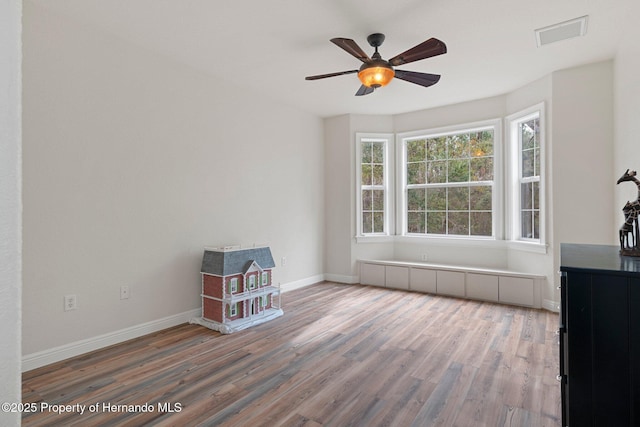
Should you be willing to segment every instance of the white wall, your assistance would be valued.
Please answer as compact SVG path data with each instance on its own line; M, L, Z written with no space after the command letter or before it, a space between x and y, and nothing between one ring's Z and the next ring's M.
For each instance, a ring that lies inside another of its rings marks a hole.
M21 295L21 185L21 122L20 118L21 102L21 84L20 80L21 60L21 25L22 3L17 1L3 0L0 4L0 84L2 96L0 96L0 209L0 288L0 375L0 402L21 403L21 348ZM0 426L20 426L20 414L16 412L1 411L0 416Z
M325 135L325 159L328 166L325 177L326 189L325 201L327 210L326 215L326 257L325 270L327 279L347 283L358 282L357 259L362 258L392 258L394 247L386 244L371 244L363 245L355 243L356 228L355 205L355 136L358 132L381 133L390 133L393 129L392 116L360 115L344 115L325 119L324 123Z
M325 271L328 279L348 283L352 282L351 261L351 243L354 233L351 228L352 219L350 215L344 214L351 211L352 194L351 159L349 152L350 141L344 139L350 134L350 116L344 115L324 120L325 164L329 167L325 172L325 212L326 217L325 250Z
M640 139L638 129L640 110L640 46L638 42L640 38L640 28L635 21L640 11L640 3L636 1L631 4L624 36L622 38L614 64L615 82L615 124L616 144L615 149L613 175L610 179L614 182L622 175L627 168L634 170L640 170ZM614 226L616 230L623 224L621 210L627 200L635 200L637 193L635 186L629 183L621 183L614 191Z
M612 175L614 145L613 122L613 61L607 61L555 72L553 76L553 143L552 150L553 168L554 239L558 250L560 242L576 243L612 244L617 241L616 234L611 228L613 195L617 189Z
M278 266L274 273L275 281L286 284L323 278L324 188L324 156L322 119L258 96L221 79L195 70L102 32L44 10L28 1L24 11L24 304L23 355L28 355L200 308L200 264L204 245L269 243ZM63 295L77 294L78 310L63 312ZM122 285L130 286L130 300L119 300L119 290ZM286 267L280 266L281 257L287 257Z

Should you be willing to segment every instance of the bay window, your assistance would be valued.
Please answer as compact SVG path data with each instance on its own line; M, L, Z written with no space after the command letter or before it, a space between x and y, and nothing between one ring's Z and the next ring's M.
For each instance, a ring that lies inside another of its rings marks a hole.
M509 241L520 247L537 251L546 251L544 232L544 105L540 104L505 118L507 137L503 146L503 121L499 119L434 129L396 134L356 134L356 187L357 241L385 240L397 236L409 239L419 238L461 241L476 244L491 241Z

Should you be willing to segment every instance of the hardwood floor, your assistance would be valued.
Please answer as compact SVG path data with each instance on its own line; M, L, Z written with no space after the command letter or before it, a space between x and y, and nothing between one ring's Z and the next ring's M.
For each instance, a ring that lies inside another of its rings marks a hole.
M83 425L118 426L323 426L382 426L539 427L560 425L560 389L555 377L558 372L557 315L544 311L371 287L326 282L283 294L284 317L228 336L197 326L187 324L24 373L23 378L23 403L32 403L39 411L23 414L23 426ZM56 414L54 405L79 405L63 408L71 412ZM77 411L86 404L82 415Z

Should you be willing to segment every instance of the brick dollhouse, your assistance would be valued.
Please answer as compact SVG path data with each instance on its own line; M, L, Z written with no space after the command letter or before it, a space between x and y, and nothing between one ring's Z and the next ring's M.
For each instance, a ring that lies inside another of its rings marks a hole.
M190 323L196 323L226 334L232 333L273 319L283 314L280 304L280 289L272 284L272 269L276 266L268 246L248 249L226 248L205 248L201 267L202 283L202 317L193 319Z

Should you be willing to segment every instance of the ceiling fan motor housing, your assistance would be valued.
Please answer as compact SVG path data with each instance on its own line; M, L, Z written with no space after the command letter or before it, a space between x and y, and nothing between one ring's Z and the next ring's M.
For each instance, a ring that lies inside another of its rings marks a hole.
M368 43L373 47L376 48L380 46L381 46L385 39L385 35L381 33L376 33L369 35L367 38Z

